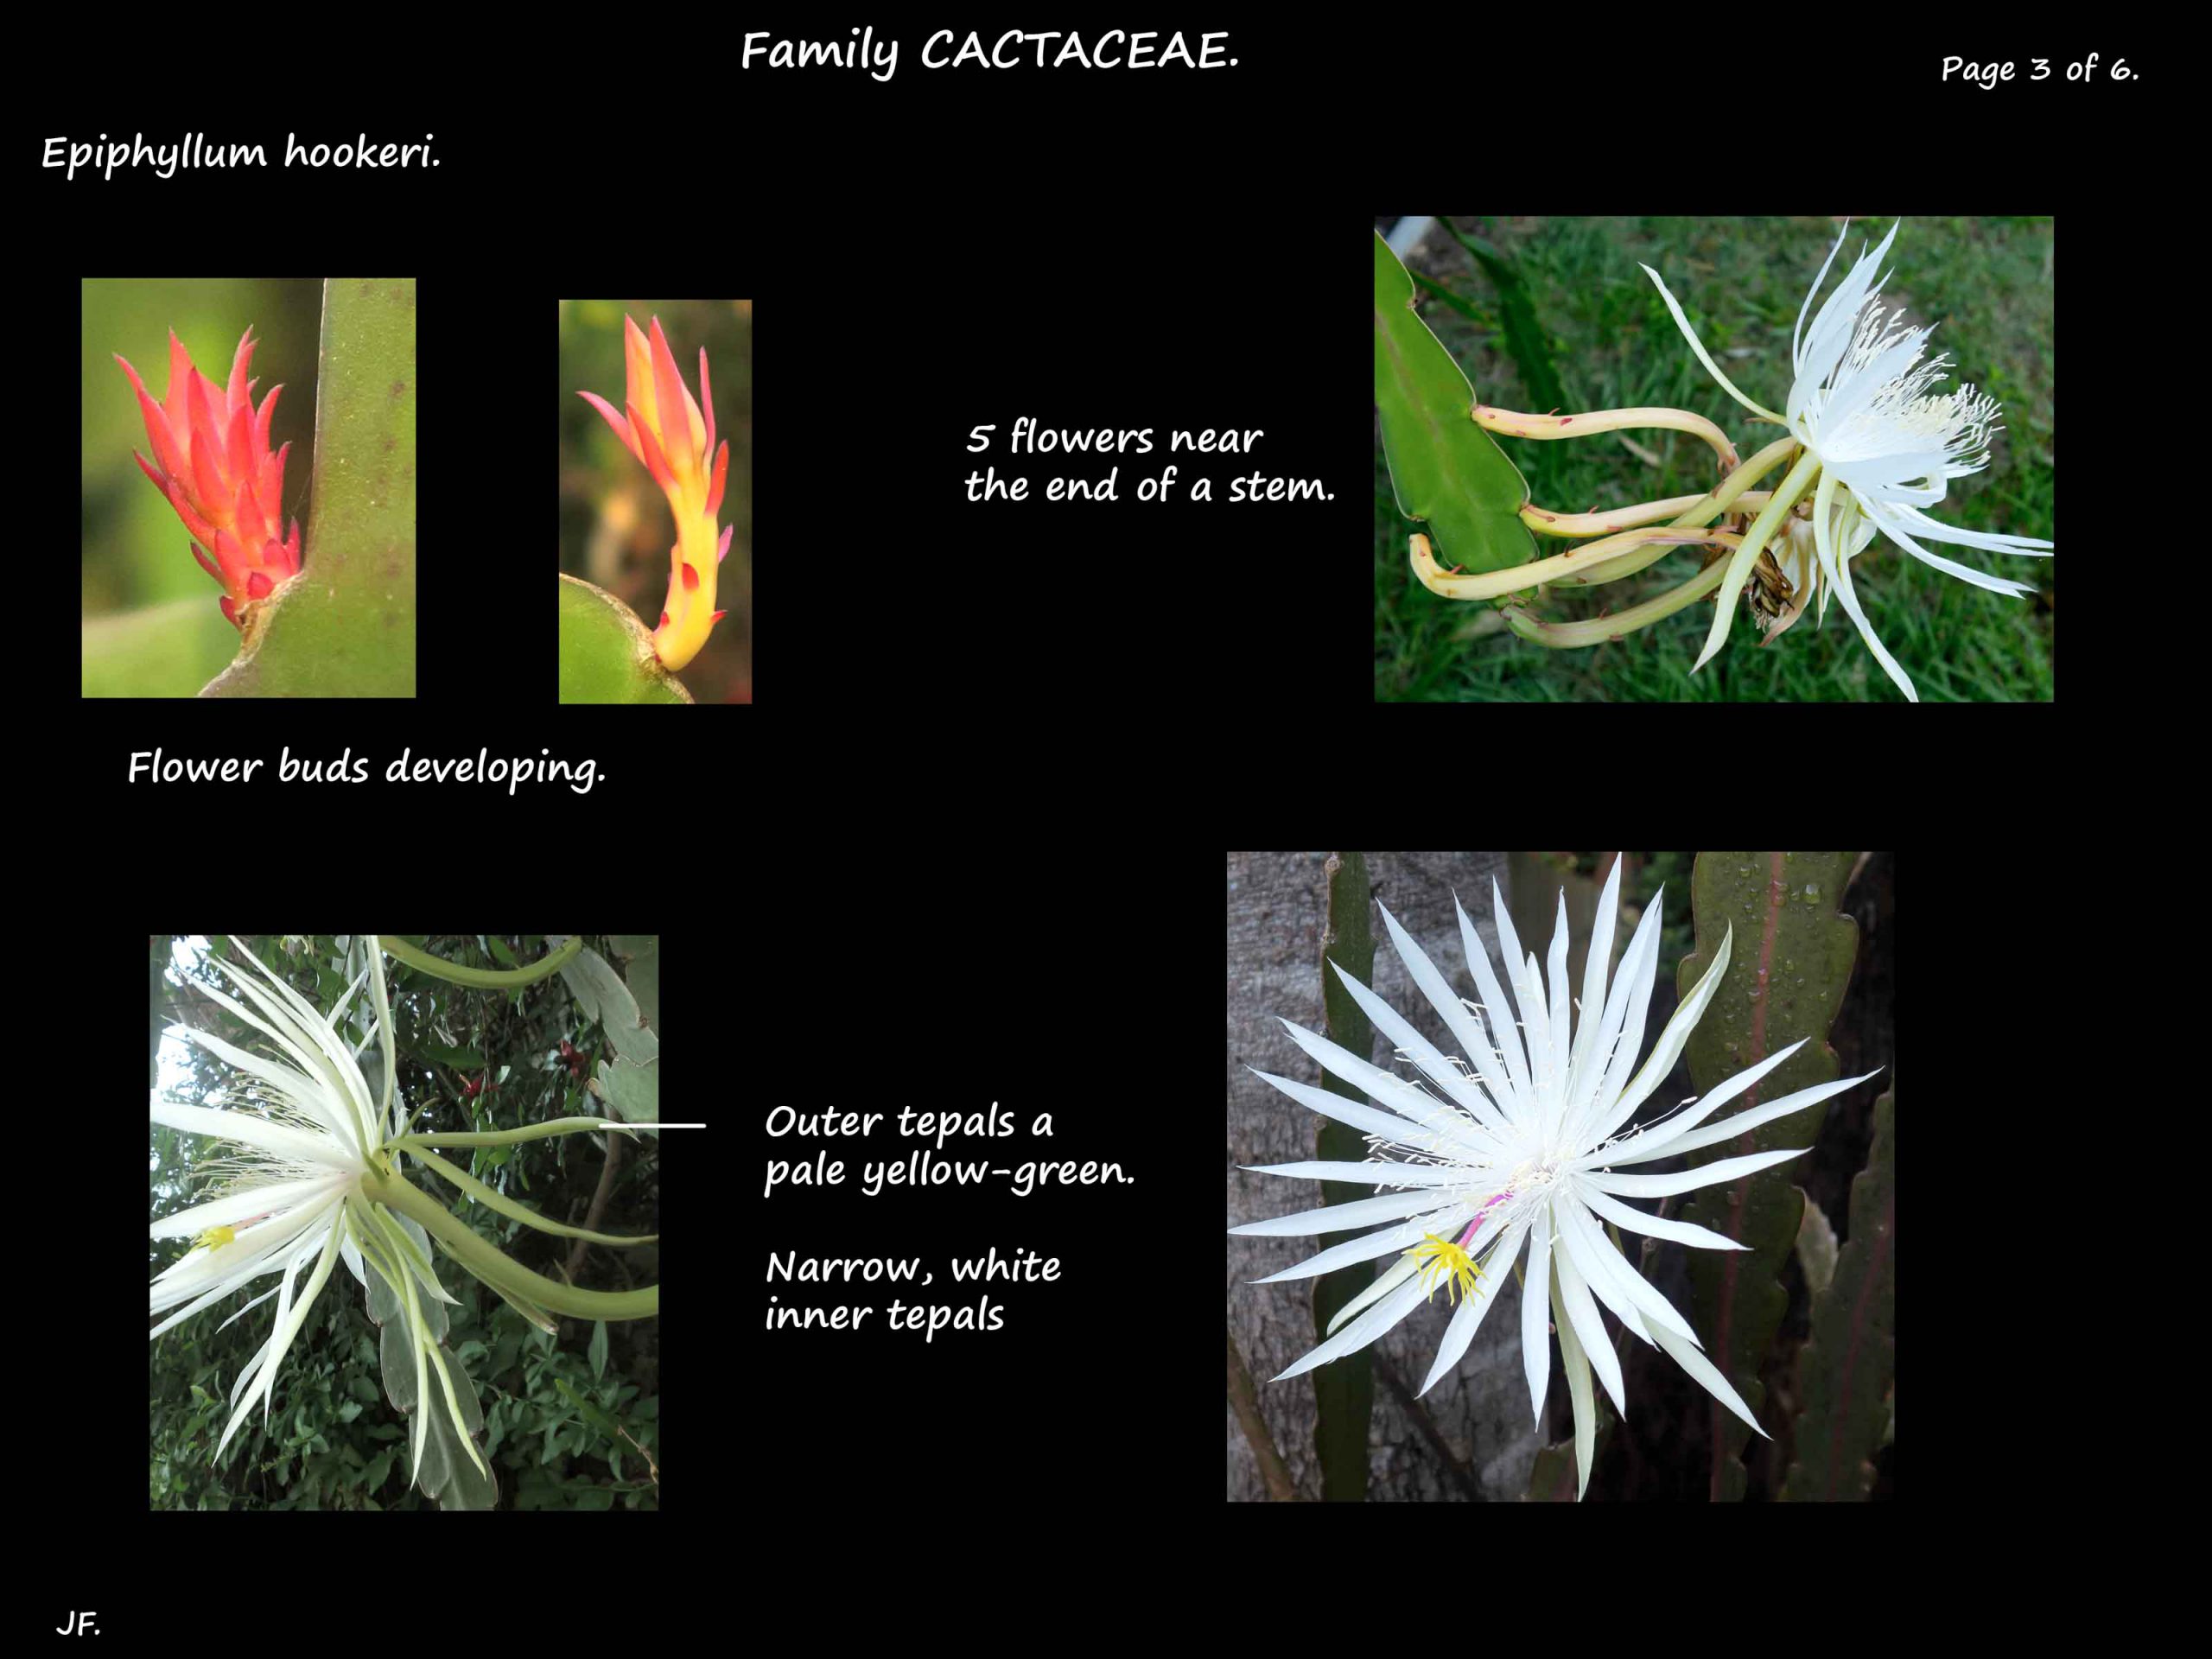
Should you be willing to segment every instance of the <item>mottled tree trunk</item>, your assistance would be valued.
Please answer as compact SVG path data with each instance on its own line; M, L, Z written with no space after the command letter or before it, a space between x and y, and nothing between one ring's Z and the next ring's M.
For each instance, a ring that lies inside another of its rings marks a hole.
M1245 1173L1237 1166L1313 1159L1318 1117L1250 1075L1247 1065L1319 1084L1320 1073L1275 1022L1279 1016L1314 1030L1321 1025L1320 959L1326 899L1325 853L1230 855L1228 865L1228 1225L1319 1205L1319 1185ZM1518 1293L1510 1276L1489 1293L1503 1299L1457 1368L1415 1403L1407 1398L1426 1376L1449 1315L1442 1300L1413 1314L1375 1345L1376 1372L1369 1497L1377 1499L1515 1498L1524 1493L1537 1447L1518 1342ZM1356 1234L1317 1238L1230 1237L1228 1241L1228 1331L1252 1374L1260 1411L1300 1497L1320 1495L1313 1444L1316 1409L1313 1373L1275 1383L1268 1381L1313 1346L1311 1280L1256 1287L1249 1283ZM1375 893L1464 995L1471 995L1452 899L1455 887L1491 948L1490 880L1505 878L1503 854L1368 854ZM1376 916L1374 989L1449 1053L1458 1046L1410 982ZM1229 1408L1228 1496L1234 1501L1268 1497L1248 1436ZM1391 1064L1379 1040L1370 1059Z

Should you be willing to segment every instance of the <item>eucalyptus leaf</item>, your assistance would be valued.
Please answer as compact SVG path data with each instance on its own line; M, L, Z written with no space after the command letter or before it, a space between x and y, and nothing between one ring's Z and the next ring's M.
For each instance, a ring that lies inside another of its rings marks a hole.
M658 1065L638 1065L621 1058L603 1068L594 1081L597 1095L616 1117L627 1123L654 1124L658 1122Z
M562 969L563 977L588 1020L601 1026L619 1056L644 1066L658 1058L658 1036L645 1022L644 1014L621 976L594 950L584 950Z
M645 1023L657 1031L659 962L657 936L611 936L610 944L617 954L625 958L624 976Z

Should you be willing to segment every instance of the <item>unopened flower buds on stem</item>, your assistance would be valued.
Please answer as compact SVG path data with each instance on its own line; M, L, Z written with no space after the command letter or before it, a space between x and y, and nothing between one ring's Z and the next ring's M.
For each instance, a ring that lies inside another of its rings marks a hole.
M652 638L660 661L671 671L683 669L703 646L713 625L727 613L714 608L718 567L729 549L731 529L715 530L727 478L728 443L717 448L706 352L700 350L700 392L696 402L683 384L657 316L652 322L650 340L626 316L626 413L619 413L607 401L588 391L578 393L597 410L665 493L676 520L677 538L671 550L671 572L666 605Z
M225 588L222 613L243 631L247 605L266 598L301 567L300 531L296 518L283 535L281 505L288 443L272 454L269 448L270 421L282 386L273 387L256 409L246 372L256 341L250 327L238 346L226 388L220 388L197 370L172 330L167 397L156 404L128 360L117 356L137 397L156 464L137 459L194 538L194 556Z

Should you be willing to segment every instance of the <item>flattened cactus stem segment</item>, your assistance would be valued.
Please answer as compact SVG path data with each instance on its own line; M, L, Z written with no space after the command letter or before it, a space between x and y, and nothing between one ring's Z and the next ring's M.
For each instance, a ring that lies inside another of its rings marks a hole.
M1496 441L1466 417L1478 396L1464 372L1417 314L1413 278L1379 234L1374 239L1374 386L1376 407L1395 505L1451 562L1475 572L1500 570L1527 562L1535 552L1533 542L1516 515L1529 499L1525 481Z

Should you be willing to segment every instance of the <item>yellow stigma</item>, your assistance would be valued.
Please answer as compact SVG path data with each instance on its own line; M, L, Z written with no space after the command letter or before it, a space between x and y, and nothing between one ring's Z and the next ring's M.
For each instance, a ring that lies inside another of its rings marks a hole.
M195 1239L195 1248L205 1248L213 1250L234 1241L236 1236L233 1229L228 1226L219 1226L200 1232Z
M1447 1288L1447 1296L1455 1301L1459 1294L1472 1295L1479 1293L1475 1281L1484 1274L1468 1253L1455 1242L1433 1234L1407 1253L1422 1264L1421 1281L1432 1297L1436 1285L1432 1280L1440 1281Z

